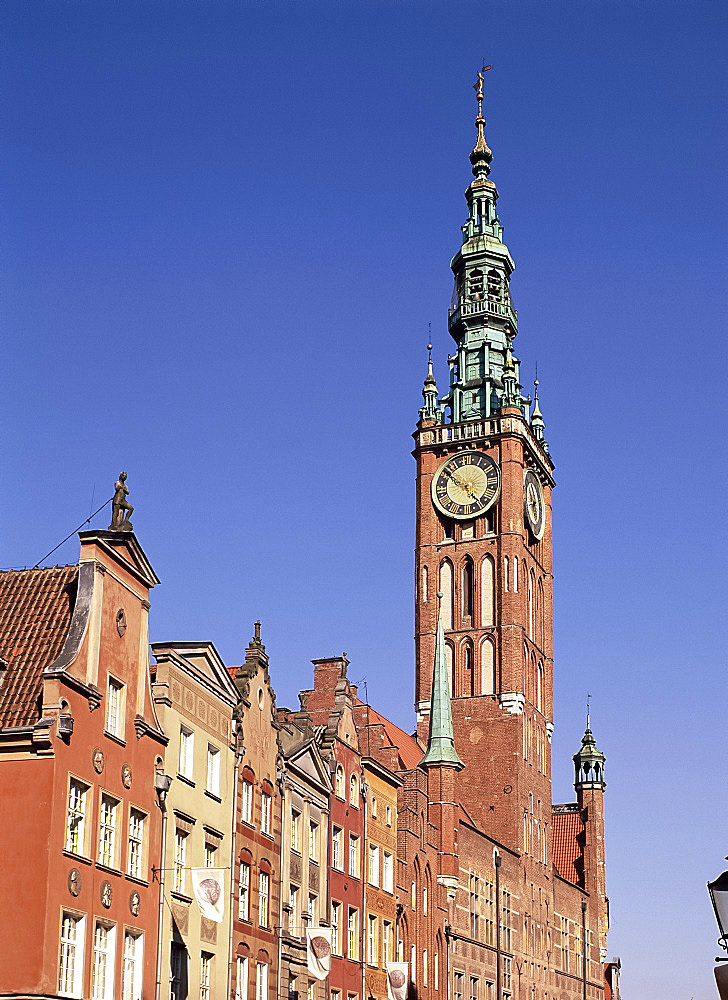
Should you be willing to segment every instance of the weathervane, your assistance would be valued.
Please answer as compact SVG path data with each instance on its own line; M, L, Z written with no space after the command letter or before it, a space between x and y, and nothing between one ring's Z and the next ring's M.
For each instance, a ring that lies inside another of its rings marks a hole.
M476 95L479 106L479 114L482 114L482 102L484 98L483 89L484 73L492 69L492 65L486 65L483 59L483 64L477 75L477 81L472 88L476 91Z

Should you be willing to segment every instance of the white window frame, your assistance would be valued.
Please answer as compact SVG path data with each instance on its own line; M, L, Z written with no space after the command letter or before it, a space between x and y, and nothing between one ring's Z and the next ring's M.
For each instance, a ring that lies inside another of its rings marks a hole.
M343 829L334 826L332 833L332 868L338 871L344 871L343 845Z
M382 857L382 889L387 892L393 894L394 892L394 872L393 855L389 852L383 850Z
M268 967L267 963L261 962L256 963L256 1000L267 1000L268 986Z
M371 966L378 967L379 961L378 920L377 916L370 913L367 917L367 964Z
M119 801L105 792L101 794L99 806L99 829L97 859L98 863L110 868L116 868L117 829L118 824Z
M217 845L213 844L206 840L204 848L204 868L216 868L216 863Z
M250 918L250 883L251 867L249 863L245 861L240 862L239 878L238 915L239 919L248 921Z
M90 785L70 776L68 794L65 845L65 850L76 855L85 856L86 819L89 800Z
M194 769L194 732L187 727L181 725L179 740L179 775L189 781L193 781Z
M391 827L392 823L392 810L390 805L386 805L385 809L386 823L387 827Z
M202 951L200 958L200 1000L210 1000L212 984L211 982L212 978L213 954L208 952Z
M308 910L310 921L312 926L318 926L318 900L319 898L317 894L309 892L308 897Z
M348 910L347 927L348 944L347 951L348 959L352 961L359 961L359 912L357 908L350 906Z
M143 968L143 949L144 937L142 932L130 929L126 929L124 933L124 949L122 959L122 994L123 1000L141 1000L142 996Z
M348 872L351 877L360 878L360 837L351 833L349 836L349 857Z
M356 774L352 773L350 777L349 804L354 808L359 808L359 781Z
M170 1000L182 1000L182 992L186 950L184 944L172 941L170 945Z
M342 956L342 929L341 925L342 903L336 900L332 900L331 907L332 953L337 956Z
M393 923L385 919L383 921L382 946L382 967L386 970L387 966L393 959L393 951L392 946L394 938L393 933Z
M143 812L134 807L130 807L127 846L127 874L132 877L142 879L144 857L144 836L146 816Z
M267 791L261 791L261 832L272 837L272 828L271 824L272 814L272 796Z
M212 744L208 744L207 755L206 791L218 798L220 797L220 764L221 754L220 749Z
M270 923L270 875L262 870L259 874L259 907L258 922L260 927L268 927Z
M301 846L300 841L301 813L300 811L292 807L290 815L291 849L297 853L300 853Z
M248 956L236 956L236 971L235 1000L247 1000L248 986L249 964Z
M343 766L338 765L336 769L335 778L335 793L338 798L343 799L345 798L345 778Z
M61 917L58 982L58 995L69 997L81 997L83 989L85 922L86 918L82 915L64 910Z
M91 991L91 1000L113 1000L114 992L115 948L116 926L104 920L96 919L94 925L92 948Z
M242 782L241 805L241 818L243 822L251 826L253 825L253 812L252 808L253 800L253 782L244 777Z
M105 725L105 731L118 739L124 740L125 684L110 676L107 679L107 699Z
M311 820L309 822L309 846L308 850L309 854L309 859L318 862L318 839L319 825L315 821Z
M290 906L289 923L289 931L293 936L302 937L301 933L300 888L292 883L289 888L289 902Z
M371 886L379 888L379 845L371 844L369 845L368 868L368 882Z
M177 827L175 831L174 856L174 878L173 885L174 891L184 895L186 888L186 872L187 850L187 842L188 836L187 832Z

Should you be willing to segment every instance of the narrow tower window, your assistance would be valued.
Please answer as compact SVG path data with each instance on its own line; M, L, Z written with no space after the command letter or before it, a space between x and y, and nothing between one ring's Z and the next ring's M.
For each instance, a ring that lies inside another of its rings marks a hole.
M472 624L474 602L474 579L473 564L471 559L467 558L463 567L462 584L463 619L469 619Z
M495 693L495 651L493 643L490 639L486 639L481 646L481 688L480 693L484 695L490 695Z
M501 278L496 270L491 269L488 273L487 278L488 294L490 298L500 302L502 289Z
M534 575L532 570L528 578L528 623L529 637L533 642L534 634L534 581Z
M494 562L491 556L486 555L481 564L481 626L484 627L494 624Z
M440 590L443 596L441 606L442 619L444 629L452 629L453 625L453 570L452 565L449 560L444 560L440 568Z
M514 555L513 566L513 591L518 592L519 581L518 578L518 572L519 568L518 561L518 557Z
M473 649L470 642L466 642L464 649L464 670L462 695L466 696L474 694L473 681Z
M428 570L427 566L423 566L422 571L421 598L423 603L427 603L428 599Z
M509 559L506 555L504 558L504 588L505 592L509 592Z
M454 696L455 688L454 661L452 645L446 641L445 648L447 671L451 698Z

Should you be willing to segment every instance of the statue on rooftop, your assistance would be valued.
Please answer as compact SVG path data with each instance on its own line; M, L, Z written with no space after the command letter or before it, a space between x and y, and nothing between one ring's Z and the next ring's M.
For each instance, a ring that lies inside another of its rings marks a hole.
M129 489L126 484L127 473L122 471L115 485L115 492L112 501L112 519L108 530L117 531L129 531L133 530L132 524L130 520L134 507L128 503L126 498L129 493Z

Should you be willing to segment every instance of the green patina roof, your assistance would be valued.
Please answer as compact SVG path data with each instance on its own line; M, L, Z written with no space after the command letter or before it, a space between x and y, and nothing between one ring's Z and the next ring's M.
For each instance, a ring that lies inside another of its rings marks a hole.
M460 759L455 748L451 705L442 617L440 612L438 619L434 663L430 718L427 751L421 763L425 767L441 765L448 765L460 770L465 766Z

